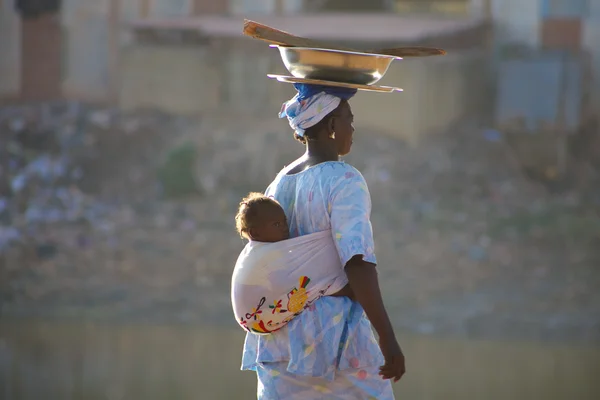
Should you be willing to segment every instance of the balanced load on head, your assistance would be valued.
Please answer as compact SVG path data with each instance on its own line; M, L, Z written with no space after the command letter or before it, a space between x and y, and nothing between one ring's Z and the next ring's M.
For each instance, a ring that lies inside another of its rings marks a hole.
M310 84L343 87L369 91L386 92L403 91L399 88L384 86L374 86L386 73L393 60L405 57L421 57L447 54L443 49L420 47L404 47L363 52L354 49L330 45L316 40L299 37L253 21L245 20L243 34L271 43L272 47L278 47L284 64L292 76L270 74L267 76L281 82Z

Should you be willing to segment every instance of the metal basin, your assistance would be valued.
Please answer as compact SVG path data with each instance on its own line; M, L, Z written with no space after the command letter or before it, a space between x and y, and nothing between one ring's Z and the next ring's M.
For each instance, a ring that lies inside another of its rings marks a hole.
M311 48L277 46L285 66L294 77L301 78L371 85L379 81L387 71L392 61L398 57L346 51Z

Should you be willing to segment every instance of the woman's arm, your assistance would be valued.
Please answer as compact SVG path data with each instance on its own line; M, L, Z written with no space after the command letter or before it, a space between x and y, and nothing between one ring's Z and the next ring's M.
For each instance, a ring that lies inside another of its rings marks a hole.
M398 380L405 373L404 362L404 357L395 337L393 328L383 303L378 280L372 228L370 220L371 206L370 194L363 176L355 169L349 166L344 173L333 181L329 206L332 230L342 265L344 265L350 288L357 302L361 305L379 337L379 343L386 362L380 369L380 373L384 378Z
M347 297L352 300L356 302L356 299L352 290L349 284L347 284L347 285L337 292L330 295L328 296L335 297Z
M363 260L361 255L356 255L347 262L345 269L349 282L350 287L354 294L356 301L360 303L380 338L388 338L394 335L394 331L383 302L378 281L378 276L375 264Z
M384 305L379 286L376 265L363 260L362 255L356 255L350 259L346 265L345 270L349 280L349 284L356 299L361 305L379 337L380 347L385 359L385 364L380 367L380 374L383 378L398 381L405 372L405 363L404 356L395 336L394 330Z

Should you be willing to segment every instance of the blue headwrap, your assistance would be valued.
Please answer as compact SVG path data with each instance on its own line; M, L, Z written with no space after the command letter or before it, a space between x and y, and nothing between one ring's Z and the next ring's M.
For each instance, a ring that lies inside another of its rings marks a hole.
M298 83L294 83L293 85L298 92L299 97L298 98L299 100L303 100L321 92L338 97L344 100L349 100L357 93L357 89L351 88L336 87L323 85L319 85Z
M337 108L342 100L348 100L356 94L357 89L346 88L318 85L295 83L294 86L298 92L292 99L283 104L282 108L279 114L280 118L287 117L290 125L299 136L303 136L306 129L315 125L327 115Z

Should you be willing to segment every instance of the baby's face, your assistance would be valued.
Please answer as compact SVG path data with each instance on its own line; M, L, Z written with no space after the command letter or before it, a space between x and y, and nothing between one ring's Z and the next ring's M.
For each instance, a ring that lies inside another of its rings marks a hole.
M252 239L261 242L276 242L288 239L289 237L289 229L285 214L282 208L274 205L269 205L260 210L258 222L250 231Z

